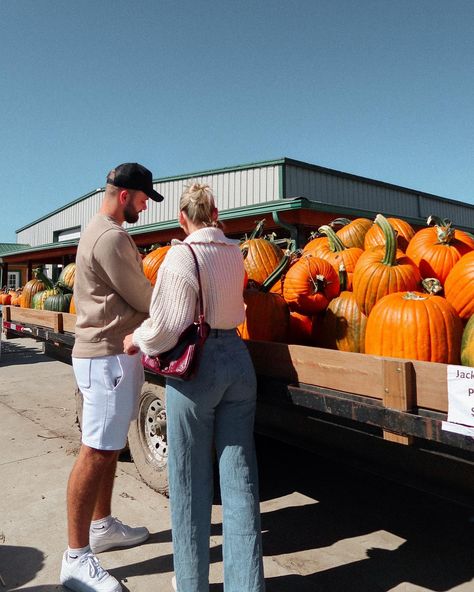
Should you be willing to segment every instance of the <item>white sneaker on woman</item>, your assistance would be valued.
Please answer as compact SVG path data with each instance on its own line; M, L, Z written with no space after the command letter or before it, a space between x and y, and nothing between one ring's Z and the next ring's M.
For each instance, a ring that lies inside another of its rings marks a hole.
M82 555L75 559L69 559L67 550L63 556L60 578L60 583L64 586L76 592L121 592L122 588L118 580L102 568L96 556L90 551Z
M145 541L149 536L149 530L145 527L131 527L123 523L116 518L113 518L111 524L107 529L99 530L91 528L89 535L91 551L96 554L115 547L127 547L136 545Z

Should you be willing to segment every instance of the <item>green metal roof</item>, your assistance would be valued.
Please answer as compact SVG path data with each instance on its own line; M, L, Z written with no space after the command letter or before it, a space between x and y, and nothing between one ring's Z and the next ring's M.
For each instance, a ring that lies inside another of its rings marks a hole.
M28 244L12 243L0 243L0 258L4 255L11 254L16 252L25 250L31 247L32 246Z

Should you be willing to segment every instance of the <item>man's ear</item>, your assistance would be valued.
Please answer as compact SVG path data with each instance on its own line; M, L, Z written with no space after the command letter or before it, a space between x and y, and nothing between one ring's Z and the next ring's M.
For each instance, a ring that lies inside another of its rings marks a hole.
M122 205L124 205L127 200L129 193L126 189L124 189L119 192L119 203Z

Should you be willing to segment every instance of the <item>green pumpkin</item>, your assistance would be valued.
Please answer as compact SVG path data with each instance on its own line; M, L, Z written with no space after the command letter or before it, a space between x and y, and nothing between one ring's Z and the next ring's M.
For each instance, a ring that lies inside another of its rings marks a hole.
M44 304L47 298L59 293L59 291L56 287L51 289L47 289L36 293L33 297L31 308L37 309L41 310L44 309Z
M467 366L474 367L474 315L469 318L469 319L464 329L461 342L461 365Z
M68 312L72 295L71 293L65 293L60 292L49 296L44 302L44 310L59 312Z

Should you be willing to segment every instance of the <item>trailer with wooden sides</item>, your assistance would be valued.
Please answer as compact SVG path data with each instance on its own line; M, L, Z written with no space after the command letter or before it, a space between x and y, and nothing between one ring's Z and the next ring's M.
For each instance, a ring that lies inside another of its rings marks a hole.
M278 462L278 446L288 444L309 449L341 461L349 462L367 470L426 489L467 504L474 503L474 437L445 429L448 409L447 368L445 364L382 357L330 350L316 347L254 341L247 341L258 377L258 396L256 431L275 439L275 462ZM166 465L167 458L166 415L163 378L147 373L141 396L138 418L130 428L128 443L132 457L143 480L156 490L166 494L168 488ZM3 338L30 336L45 343L45 353L70 364L74 340L75 315L48 311L5 306L3 310ZM77 400L79 417L81 408L81 398L78 392Z

